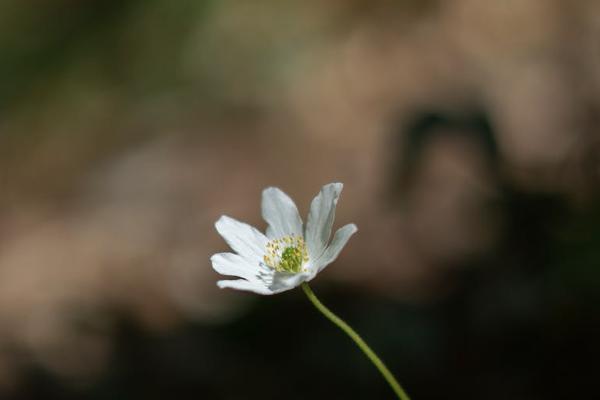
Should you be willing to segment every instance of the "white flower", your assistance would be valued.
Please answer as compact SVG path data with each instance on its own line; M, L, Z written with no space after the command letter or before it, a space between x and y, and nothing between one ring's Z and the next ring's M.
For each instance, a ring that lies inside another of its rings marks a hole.
M332 183L324 186L312 201L305 228L294 201L278 188L270 187L262 192L262 215L268 225L265 235L253 227L223 215L215 224L216 229L229 245L237 253L219 253L212 256L211 260L214 270L221 274L243 278L236 280L221 280L216 283L221 288L231 288L269 295L289 290L313 278L329 264L334 261L351 236L358 230L354 224L346 225L338 230L330 240L336 205L343 187L342 183Z

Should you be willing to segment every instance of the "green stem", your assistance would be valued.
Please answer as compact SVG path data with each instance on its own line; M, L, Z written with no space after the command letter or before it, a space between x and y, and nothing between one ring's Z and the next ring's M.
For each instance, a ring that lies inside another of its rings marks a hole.
M399 399L404 400L411 400L395 378L383 362L366 343L347 323L337 316L321 303L312 290L309 285L305 282L301 286L306 295L313 304L322 314L346 333L358 346L371 361L380 372L386 380Z

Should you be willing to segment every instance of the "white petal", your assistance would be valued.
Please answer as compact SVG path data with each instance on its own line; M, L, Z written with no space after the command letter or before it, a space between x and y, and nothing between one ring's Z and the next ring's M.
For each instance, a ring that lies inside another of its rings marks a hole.
M308 248L309 256L313 259L319 259L328 244L335 215L335 210L337 202L343 187L343 183L332 183L322 187L321 191L312 201L306 225L305 240Z
M221 280L216 283L219 288L228 288L257 293L257 294L268 295L274 294L275 293L261 283L260 283L243 280Z
M216 229L234 251L243 256L251 260L262 261L268 239L261 232L247 224L238 221L232 218L223 215L215 224Z
M288 235L302 235L302 221L297 208L295 204L291 198L278 188L271 187L264 190L262 194L262 216L269 225L267 229L267 236L272 239L279 238Z
M212 265L214 270L219 273L225 275L240 277L253 282L258 281L259 268L261 268L258 263L252 262L245 258L237 254L229 253L219 253L212 256L211 259Z
M322 271L326 266L334 261L337 257L349 239L357 230L356 224L349 224L337 230L330 244L327 248L323 254L315 263L318 272Z
M305 281L309 279L310 274L306 273L293 274L285 273L275 273L273 277L273 282L269 287L274 293L278 293L292 289L296 287Z

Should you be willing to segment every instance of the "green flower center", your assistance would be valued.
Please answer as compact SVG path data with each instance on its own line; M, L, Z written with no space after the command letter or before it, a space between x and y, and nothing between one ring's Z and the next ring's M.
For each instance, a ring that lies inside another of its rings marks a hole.
M295 235L272 240L266 245L266 253L263 258L265 264L271 268L278 272L297 273L304 271L303 266L308 260L308 255L303 238Z

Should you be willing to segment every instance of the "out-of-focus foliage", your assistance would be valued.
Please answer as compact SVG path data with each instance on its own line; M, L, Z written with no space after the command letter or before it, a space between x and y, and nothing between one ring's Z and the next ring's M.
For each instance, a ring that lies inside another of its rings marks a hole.
M345 253L314 282L321 297L352 324L378 350L414 398L515 399L587 398L594 388L600 301L600 139L597 114L600 109L600 6L593 0L568 3L557 0L349 1L192 1L8 0L0 3L0 397L18 399L387 398L390 391L369 363L296 292L266 298L217 290L208 255L226 249L212 224L223 213L260 226L259 199L263 186L278 185L305 205L324 182L339 181L346 183L338 219L356 222L360 230Z

